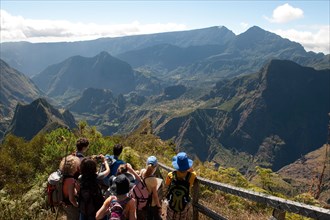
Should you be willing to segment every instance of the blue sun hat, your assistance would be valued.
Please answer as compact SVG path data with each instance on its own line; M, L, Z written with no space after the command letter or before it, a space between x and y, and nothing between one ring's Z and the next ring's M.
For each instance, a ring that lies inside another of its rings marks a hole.
M179 171L185 171L192 167L193 163L193 161L192 160L188 158L187 154L185 152L181 152L172 158L172 164L175 169Z
M147 161L147 165L151 164L152 166L156 166L158 163L157 158L155 156L152 156L148 157Z

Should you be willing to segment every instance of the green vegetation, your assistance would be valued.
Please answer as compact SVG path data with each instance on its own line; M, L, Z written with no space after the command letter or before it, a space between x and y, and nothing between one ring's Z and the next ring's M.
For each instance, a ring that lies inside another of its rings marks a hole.
M232 111L233 107L240 101L240 98L238 97L233 97L232 99L226 102L225 102L218 107L221 111L222 110L229 112Z
M171 159L175 152L175 145L171 142L164 142L152 134L151 124L149 120L145 120L141 124L139 128L127 136L108 136L104 137L97 131L95 127L91 127L84 121L80 122L78 127L75 131L70 131L66 129L58 129L46 134L40 134L34 137L31 141L27 141L9 134L0 146L0 191L0 219L54 219L55 215L46 207L45 196L46 181L49 174L58 168L61 159L75 150L75 142L78 137L87 137L90 141L90 146L85 155L102 154L111 154L113 146L117 143L122 143L125 147L120 157L131 164L136 169L144 168L147 155L156 155L159 161L171 167ZM200 202L205 205L231 219L245 219L249 218L258 219L264 219L270 216L271 210L263 205L253 202L203 186L201 190ZM253 185L239 172L234 168L225 168L223 167L215 168L215 164L208 162L203 163L197 159L194 159L194 168L198 175L211 180L228 184L239 187L254 189L258 191L267 192L273 188L273 174L271 170L258 167L256 169L263 189L257 187ZM297 201L301 201L310 204L317 205L317 201L306 194L295 197ZM288 215L292 219L304 219L297 215ZM161 174L165 177L166 173L163 170Z

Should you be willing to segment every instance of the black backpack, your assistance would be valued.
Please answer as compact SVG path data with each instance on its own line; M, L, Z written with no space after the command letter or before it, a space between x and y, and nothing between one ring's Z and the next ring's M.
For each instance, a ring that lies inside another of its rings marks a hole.
M81 186L79 194L79 208L80 212L86 216L94 216L95 219L96 212L100 209L103 204L104 200L102 193L97 181L96 177L92 178L86 178L82 177L81 179L80 177L80 186Z
M185 179L183 180L177 178L177 172L173 170L173 178L170 185L168 189L168 192L166 197L168 201L168 204L171 209L176 212L182 212L185 208L188 203L189 203L190 199L189 193L190 189L190 185L189 181L191 174L190 172L187 173Z

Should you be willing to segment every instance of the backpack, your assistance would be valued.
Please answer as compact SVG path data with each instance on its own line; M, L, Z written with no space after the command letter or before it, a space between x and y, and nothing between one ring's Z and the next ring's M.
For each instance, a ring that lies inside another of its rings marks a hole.
M110 210L109 208L110 213L109 216L109 220L123 220L127 218L124 215L124 210L126 205L129 201L131 198L129 197L124 200L119 202L116 200L112 200L110 204Z
M79 211L86 216L95 216L96 212L100 209L103 204L104 200L101 190L97 182L96 177L93 177L96 179L93 179L81 177L80 181L81 189L80 187L79 198Z
M151 198L151 196L149 196L149 192L145 183L144 180L142 180L135 184L129 192L129 195L130 197L135 199L137 204L136 206L137 210L141 210L149 205L150 205L151 202L149 198Z
M61 206L63 203L63 197L64 199L63 192L63 179L64 181L63 175L60 170L57 170L49 175L47 183L47 204L51 209L54 213L55 211L55 207Z
M178 179L177 176L177 172L173 170L173 178L170 185L168 189L168 192L166 197L168 201L168 204L171 209L176 212L181 212L183 211L190 200L189 192L190 188L190 184L189 181L191 174L192 173L188 172L184 180Z

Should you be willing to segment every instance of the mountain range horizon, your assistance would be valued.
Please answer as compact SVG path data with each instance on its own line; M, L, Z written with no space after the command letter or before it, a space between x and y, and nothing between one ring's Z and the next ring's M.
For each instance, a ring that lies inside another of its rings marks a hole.
M212 26L203 28L181 31L165 32L159 33L138 35L134 35L118 37L108 37L100 38L92 40L84 41L57 42L45 43L31 43L27 41L11 42L1 42L2 48L2 53L1 58L12 66L16 68L26 74L30 76L35 75L43 69L42 68L27 68L29 69L22 68L23 63L15 63L10 59L14 58L10 54L10 57L6 57L7 53L11 54L12 45L24 51L30 48L39 49L44 50L47 44L51 47L70 47L66 49L64 48L60 49L62 52L67 53L66 50L70 50L74 53L68 53L67 55L58 57L54 62L59 62L65 58L76 55L81 55L89 57L94 56L103 50L98 49L98 52L94 51L99 47L99 44L106 43L112 43L116 44L118 42L130 39L143 38L148 38L152 39L159 36L164 36L173 37L170 35L187 35L197 33L208 32L212 33L219 32L219 33L224 32L232 37L238 37L255 30L261 30L268 33L269 32L257 26L253 26L248 29L244 32L237 35L229 29L227 27L219 25L220 26ZM115 55L122 52L127 49L109 45L109 47L111 54ZM214 36L206 42L209 44L218 44L216 36ZM194 43L189 41L185 43L181 42L173 45L187 46L191 45L195 45ZM128 44L130 43L126 41L126 45L133 49L138 49L141 45ZM84 46L84 50L79 49L81 44L90 45L90 46ZM88 52L86 49L91 46L96 47ZM316 53L316 52L311 51L308 53L313 53L327 55L321 52ZM143 46L149 45L144 42ZM51 63L44 65L44 68ZM281 37L275 34L274 35ZM165 42L167 41L161 40ZM64 57L60 59L60 57Z
M259 26L255 25L254 25L250 27L245 31L241 32L243 33L236 34L226 26L224 25L214 25L210 26L206 26L201 28L196 28L184 30L170 31L164 32L160 32L144 34L135 34L119 36L111 37L99 37L94 39L86 40L72 40L62 41L42 42L33 42L25 40L26 41L11 41L1 42L0 44L11 43L25 43L38 44L42 44L47 43L45 44L54 43L66 43L85 42L98 40L105 39L110 39L128 37L139 36L154 35L167 33L184 32L197 30L201 30L211 28L220 28L218 29L224 28L231 32L235 35L237 36L242 34L248 31L252 28L260 28ZM308 51L312 52L317 53L322 53L326 55L327 55L327 53L314 51L312 50L307 50L304 48L308 53ZM301 44L298 42L297 42L297 43Z

